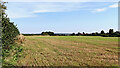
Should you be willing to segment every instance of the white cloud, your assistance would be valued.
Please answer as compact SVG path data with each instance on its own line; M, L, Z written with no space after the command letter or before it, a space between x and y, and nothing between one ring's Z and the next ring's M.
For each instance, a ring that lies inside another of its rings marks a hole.
M35 17L36 15L32 13L31 14L31 9L30 8L32 7L26 7L28 6L23 4L25 3L21 4L22 3L18 4L20 3L8 3L7 6L7 12L6 10L7 13L10 18L22 18Z
M47 2L49 3L45 2L41 2L43 3L39 2L38 3L36 2L37 3L33 2L35 3L30 2L32 3L22 2L21 3L17 2L19 3L11 2L7 4L8 9L7 12L9 17L12 18L26 18L31 17L35 17L38 15L35 13L41 13L56 12L67 12L74 11L83 10L95 12L102 12L108 9L108 7L103 8L100 6L109 5L105 3L93 3L95 4L91 3L79 2L73 2L75 3L71 2ZM100 7L102 8L99 8Z
M117 8L118 7L118 3L116 3L114 4L109 6L109 8Z
M80 5L83 3L54 3L50 2L52 3L8 3L7 7L8 5L8 9L7 12L9 17L12 18L22 18L35 17L38 15L34 13L39 13L54 12L62 12L75 11L81 8L82 7L84 6Z
M95 10L98 12L101 12L106 10L106 8L100 8Z
M96 9L93 11L91 12L102 12L108 9L106 8L100 8Z
M32 17L36 17L36 15L27 13L13 13L8 11L7 14L8 12L8 17L13 18L27 18Z
M102 12L110 8L117 8L118 7L118 3L114 3L116 4L113 4L109 6L104 8L100 8L96 9L93 11L91 12Z
M81 4L83 3L40 3L40 4L33 6L35 7L33 13L39 13L52 12L63 12L74 11L79 10L79 9L84 7L85 6Z
M36 16L29 11L21 8L17 8L13 7L15 8L8 8L8 10L6 11L9 17L12 18L23 18L34 17ZM9 11L9 9L10 9L10 10Z
M36 10L32 12L35 13L40 13L51 12L55 12L57 11L45 10Z

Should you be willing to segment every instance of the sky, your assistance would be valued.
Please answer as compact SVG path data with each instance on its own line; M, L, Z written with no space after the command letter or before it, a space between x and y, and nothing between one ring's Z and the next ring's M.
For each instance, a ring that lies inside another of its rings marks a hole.
M94 32L100 32L101 30L105 30L103 31L108 32L109 29L114 29L115 31L118 30L118 3L116 2L9 2L9 3L5 5L7 5L7 9L6 13L7 13L11 21L15 23L13 24L17 24L17 26L20 32L23 33L40 33L44 31L53 31L56 33L71 33L76 32L74 33L81 32L85 32L89 33Z

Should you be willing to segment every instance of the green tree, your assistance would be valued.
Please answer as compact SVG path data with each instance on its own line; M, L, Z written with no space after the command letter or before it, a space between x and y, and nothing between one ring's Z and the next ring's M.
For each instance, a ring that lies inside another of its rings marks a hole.
M83 32L83 35L85 35L85 32Z
M43 35L48 35L53 36L54 34L54 32L49 31L48 33L47 31L45 32L40 33Z
M105 34L105 33L102 29L101 34Z
M114 32L113 28L112 30L111 28L109 31L109 34L113 34Z
M75 35L80 36L82 34L79 32Z
M10 20L6 13L5 12L6 8L5 3L7 2L3 2L1 3L0 4L0 5L2 8L1 7L2 11L2 43L3 49L9 49L9 45L13 43L14 43L14 38L18 35L20 34L18 29L14 24L14 22L10 22Z
M71 36L75 36L77 34L73 33L72 32Z

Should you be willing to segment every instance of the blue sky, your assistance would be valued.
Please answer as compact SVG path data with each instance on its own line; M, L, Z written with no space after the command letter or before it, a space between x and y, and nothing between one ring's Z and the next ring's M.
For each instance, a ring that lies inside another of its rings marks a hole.
M81 32L89 32L87 33L94 32L99 32L102 30L108 31L111 28L115 30L118 30L118 6L116 2L9 2L7 5L8 10L7 11L8 16L10 17L11 21L18 25L18 27L21 33L39 33L43 31L53 31L56 33L71 33L76 32L74 33Z

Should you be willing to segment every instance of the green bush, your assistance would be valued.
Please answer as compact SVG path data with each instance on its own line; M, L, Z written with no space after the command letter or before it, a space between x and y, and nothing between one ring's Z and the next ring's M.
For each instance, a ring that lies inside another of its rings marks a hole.
M20 55L22 52L22 47L15 43L14 40L15 37L20 34L20 33L17 27L16 26L15 24L14 26L14 22L10 22L10 20L6 13L5 14L6 6L3 4L5 4L3 1L1 4L0 2L0 7L2 7L2 22L1 20L2 26L2 65L5 66L11 66L16 65L16 61L20 56Z
M9 49L10 46L9 45L14 43L14 39L18 34L19 36L19 31L16 26L15 26L13 22L10 22L10 20L4 11L5 10L7 9L3 7L7 7L3 4L2 5L3 8L1 9L3 10L2 15L2 43L3 49Z

